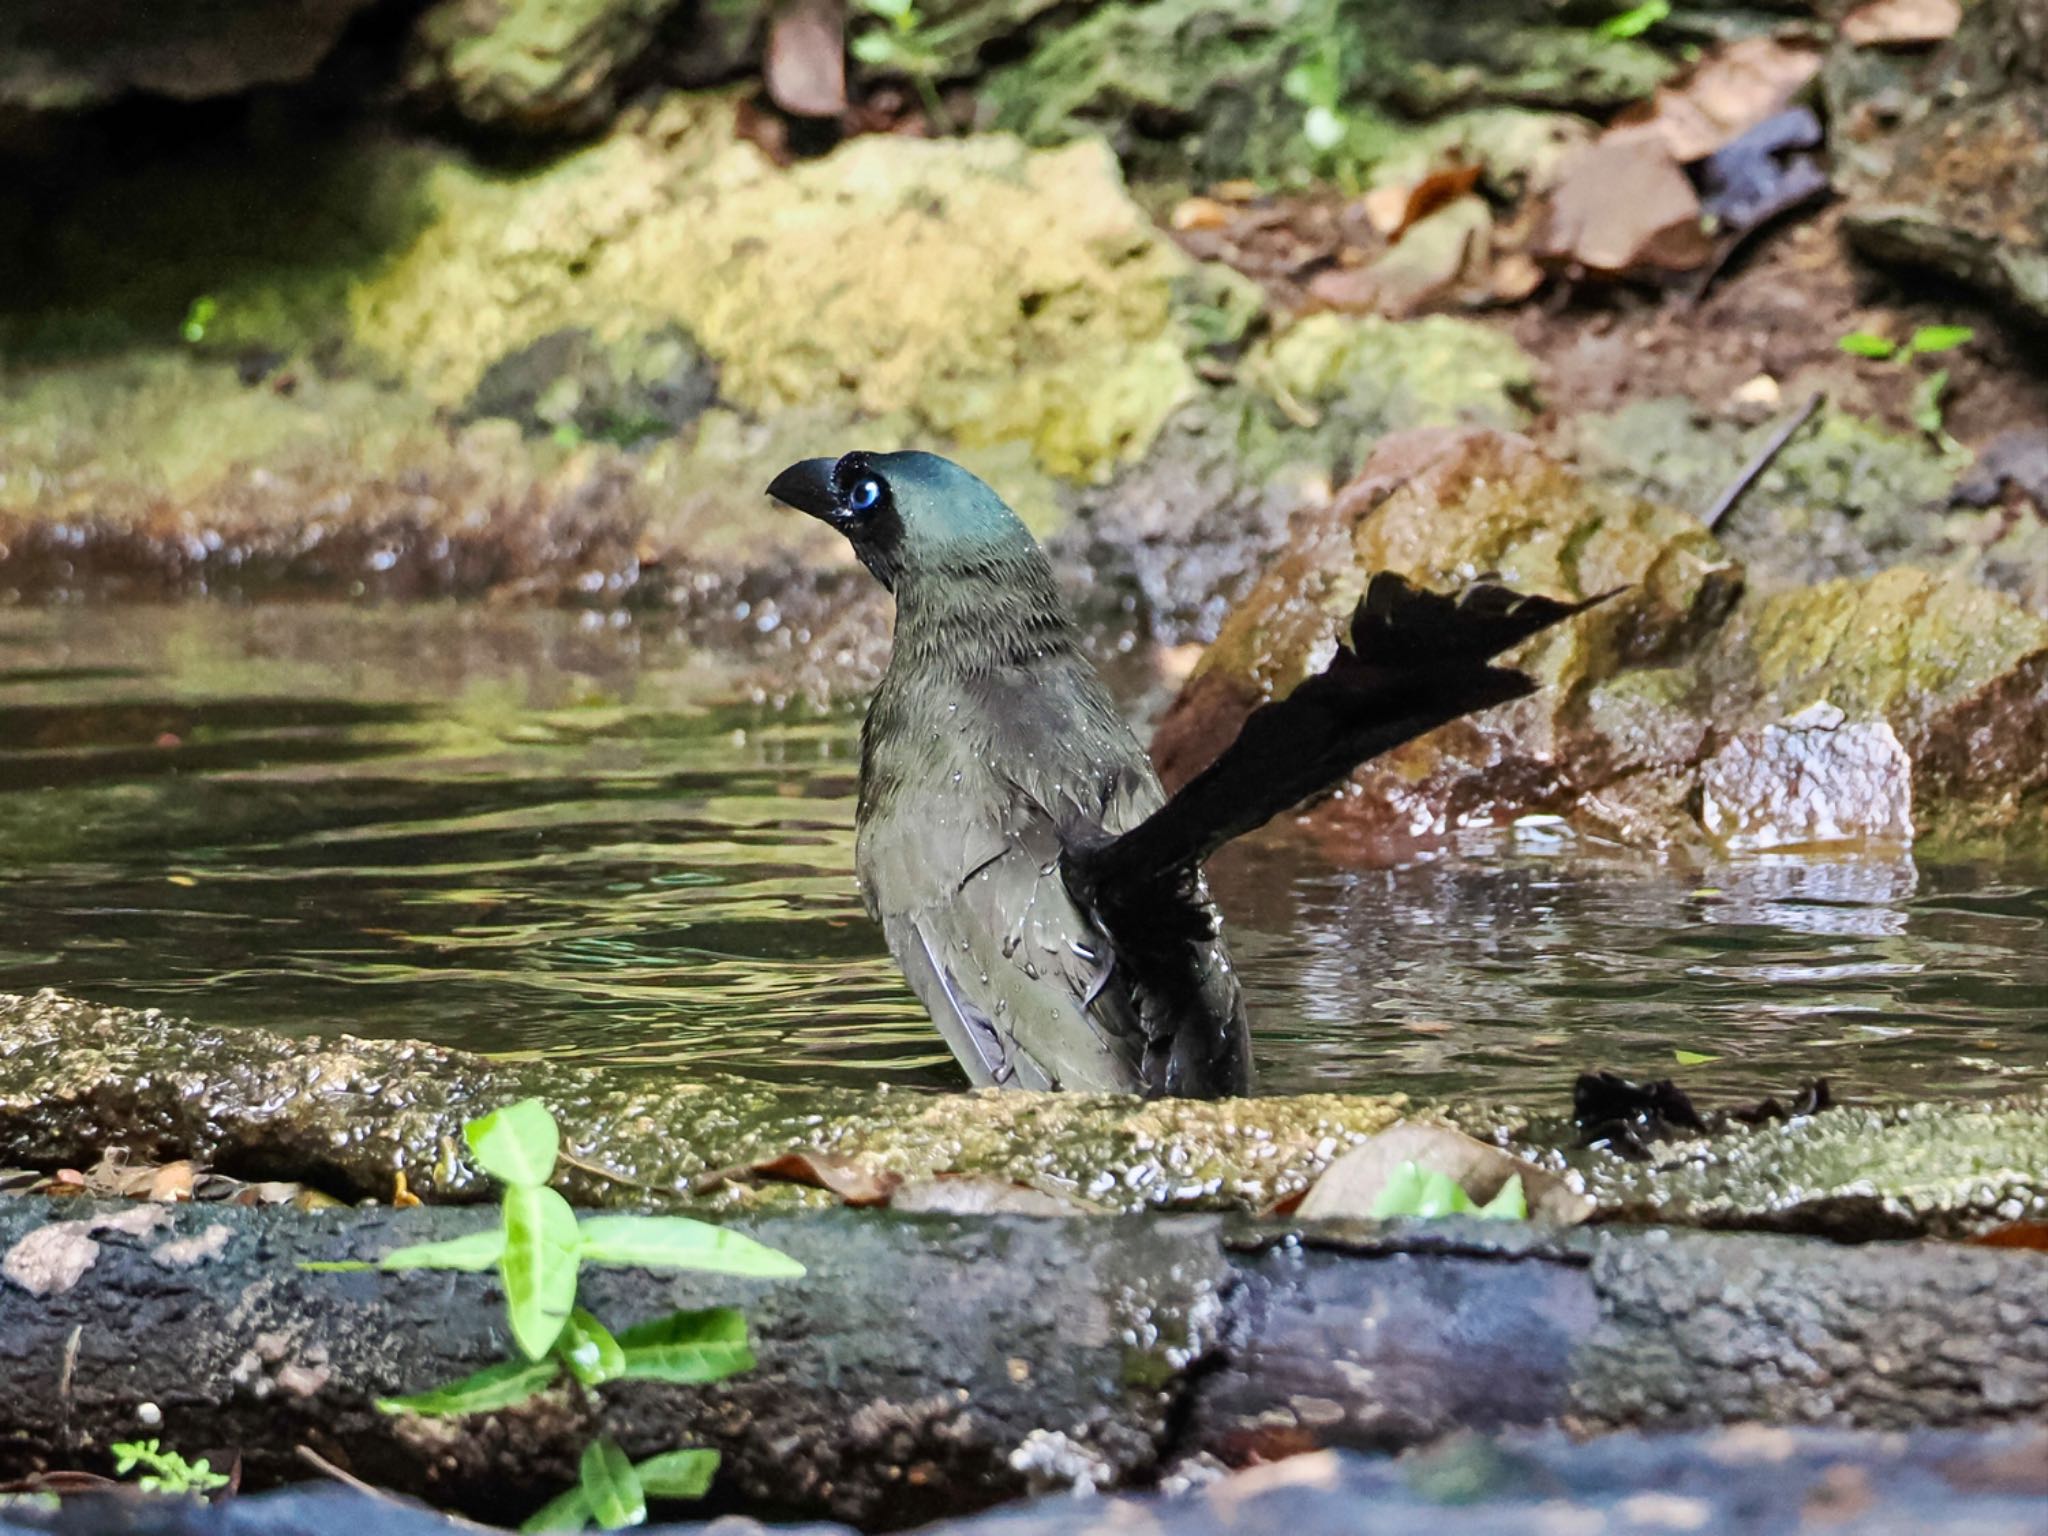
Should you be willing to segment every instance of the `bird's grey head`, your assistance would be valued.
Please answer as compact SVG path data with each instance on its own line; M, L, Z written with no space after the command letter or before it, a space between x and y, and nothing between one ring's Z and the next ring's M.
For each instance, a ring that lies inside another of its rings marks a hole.
M1037 555L1035 542L1024 525L989 486L961 466L926 452L871 453L855 451L836 459L820 458L794 463L771 482L766 494L826 522L845 534L861 561L891 590L903 576L933 569L1000 565L1005 559Z

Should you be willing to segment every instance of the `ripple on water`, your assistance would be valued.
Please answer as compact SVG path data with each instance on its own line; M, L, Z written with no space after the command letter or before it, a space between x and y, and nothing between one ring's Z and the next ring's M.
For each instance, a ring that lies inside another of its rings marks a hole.
M99 999L297 1031L424 1037L476 1049L805 1080L958 1081L863 915L851 879L856 722L739 709L718 663L632 628L588 628L571 616L450 607L375 610L193 606L0 614L0 833L13 868L0 889L0 990L53 985ZM1716 1093L1774 1092L1816 1073L1869 1097L1993 1092L2048 1079L2048 871L1913 858L1752 855L1696 866L1635 854L1548 825L1466 837L1436 856L1387 870L1331 870L1282 832L1228 849L1213 871L1253 1010L1265 1090L1350 1087L1556 1099L1583 1065L1668 1074L1679 1050L1716 1058L1684 1071Z

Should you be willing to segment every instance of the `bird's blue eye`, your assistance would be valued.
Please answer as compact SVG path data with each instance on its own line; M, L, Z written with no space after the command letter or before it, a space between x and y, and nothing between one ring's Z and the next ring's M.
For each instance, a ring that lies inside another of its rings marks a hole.
M873 478L866 478L856 483L847 497L847 504L853 511L864 512L870 510L878 504L882 497L882 488L879 481Z

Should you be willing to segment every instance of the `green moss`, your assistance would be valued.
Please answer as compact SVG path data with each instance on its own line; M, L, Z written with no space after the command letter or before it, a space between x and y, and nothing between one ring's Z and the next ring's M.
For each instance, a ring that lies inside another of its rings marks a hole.
M1020 62L992 73L985 88L996 121L1036 142L1055 143L1089 131L1108 133L1136 172L1297 180L1332 166L1303 136L1305 105L1288 91L1288 71L1312 58L1333 76L1331 94L1347 132L1340 153L1347 167L1357 169L1402 147L1402 122L1489 103L1609 109L1643 98L1673 71L1672 62L1639 41L1604 39L1592 27L1558 24L1551 7L1531 0L1499 0L1457 8L1367 0L1225 4L1218 0L1149 0L1095 6L1073 24L1044 37Z
M429 183L438 214L409 251L353 291L356 337L430 399L452 403L466 397L491 362L555 331L580 326L605 342L671 322L684 326L718 364L724 398L761 413L834 402L863 415L906 413L924 430L973 451L1022 440L1046 471L1085 480L1143 452L1166 417L1195 387L1185 351L1194 339L1175 317L1175 289L1189 265L1129 200L1113 160L1098 143L1034 153L1004 135L938 142L874 135L786 171L731 135L727 105L677 99L640 134L620 134L522 180L491 177L452 161L437 167Z

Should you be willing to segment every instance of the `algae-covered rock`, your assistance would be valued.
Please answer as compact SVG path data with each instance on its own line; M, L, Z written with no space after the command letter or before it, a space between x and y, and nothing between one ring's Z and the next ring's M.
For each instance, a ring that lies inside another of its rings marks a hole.
M1587 753L1574 743L1588 690L1626 670L1680 654L1721 620L1741 580L1701 524L1681 513L1590 485L1516 435L1470 430L1414 432L1386 440L1354 480L1322 508L1297 520L1290 543L1231 616L1159 727L1152 754L1169 783L1183 782L1214 756L1253 706L1287 693L1319 667L1373 573L1388 569L1433 588L1456 588L1489 571L1519 589L1570 598L1619 593L1596 613L1531 646L1519 663L1546 685L1539 695L1436 733L1359 769L1346 789L1313 812L1324 826L1373 836L1432 837L1461 822L1569 806L1586 787L1577 777Z
M1671 62L1639 41L1608 38L1593 27L1560 21L1550 5L1507 0L1458 9L1367 0L1298 4L1283 0L1224 5L1214 0L1153 0L1095 6L1058 31L1041 30L1035 47L1017 63L993 71L984 87L996 121L1037 142L1059 142L1082 133L1103 132L1137 166L1207 175L1300 176L1320 159L1303 135L1305 103L1298 67L1324 77L1347 132L1347 155L1368 160L1400 143L1393 116L1427 117L1482 104L1612 109L1647 96L1672 70Z
M518 133L576 133L599 129L614 111L623 75L637 62L678 0L437 0L416 21L405 85L429 103L445 106L479 127Z
M1897 734L1912 757L1915 818L1924 832L1931 826L1972 834L2003 828L2034 838L2048 831L2048 622L1998 593L1903 566L1862 581L1835 581L1771 596L1745 611L1732 636L1752 686L1783 713L1826 702L1853 720L1885 721Z
M1152 752L1168 782L1183 782L1214 756L1258 701L1284 695L1321 664L1373 572L1391 569L1436 589L1455 589L1490 571L1521 589L1574 598L1618 588L1616 598L1532 646L1516 662L1543 685L1535 696L1444 728L1358 770L1347 789L1306 812L1310 825L1341 840L1433 839L1465 821L1498 821L1533 811L1571 813L1626 840L1660 844L1699 840L1706 780L1715 781L1715 826L1751 845L1854 840L1864 836L2048 834L2048 621L1965 578L1902 565L1867 577L1754 593L1737 605L1741 573L1693 518L1577 476L1516 436L1419 431L1384 442L1359 477L1319 510L1297 519L1287 548L1232 613L1159 727ZM1817 705L1828 710L1831 729L1807 739L1798 723ZM1887 738L1910 760L1910 804L1903 797ZM1802 744L1829 758L1826 772L1796 749Z
M1069 1094L855 1092L775 1087L724 1076L678 1079L541 1062L498 1062L421 1043L291 1039L262 1030L209 1028L158 1012L99 1007L50 992L0 996L0 1166L86 1167L116 1143L137 1163L192 1157L250 1178L297 1178L352 1197L386 1197L398 1172L427 1200L479 1200L491 1189L460 1137L462 1122L519 1097L541 1096L562 1123L566 1153L556 1183L581 1204L758 1203L744 1180L700 1178L802 1150L844 1158L871 1174L975 1173L1077 1195L1101 1209L1264 1209L1303 1190L1336 1158L1412 1110L1401 1096L1330 1095L1206 1102ZM2048 1104L2038 1095L1982 1105L1835 1112L1673 1150L1669 1163L1633 1165L1610 1153L1559 1153L1518 1109L1450 1105L1437 1117L1571 1175L1595 1197L1597 1215L1858 1234L1943 1231L2048 1211ZM783 1185L775 1198L818 1204L829 1197Z
M1232 385L1207 390L1172 418L1148 455L1099 492L1084 495L1074 543L1083 546L1095 581L1135 590L1152 633L1170 641L1213 638L1225 612L1283 541L1291 513L1327 499L1330 487L1351 477L1382 436L1411 428L1462 424L1512 428L1526 422L1536 363L1498 330L1444 315L1403 322L1325 314L1310 317L1244 353Z
M2029 546L2036 538L2033 520L2007 518L2002 511L1952 507L1967 458L1952 446L1940 448L1922 436L1899 434L1845 411L1826 405L1786 443L1717 531L1727 548L1746 562L1754 589L1763 590L1845 576L1866 576L1903 561L1964 573L2027 600L2039 590ZM1635 401L1611 413L1585 412L1566 424L1562 435L1579 467L1604 482L1684 507L1706 508L1735 480L1776 429L1774 422L1745 427L1682 396Z
M451 160L437 168L430 187L437 215L407 253L355 289L354 335L392 371L438 402L463 400L496 361L564 328L583 327L605 343L670 322L686 328L718 364L725 397L759 413L836 401L865 414L909 413L923 429L970 447L1021 440L1053 472L1087 479L1140 454L1194 384L1172 302L1186 262L1129 200L1113 161L1099 143L1037 153L1002 135L939 142L873 135L786 171L732 134L728 107L675 100L648 121L523 179L502 179Z
M1975 1105L1918 1104L1884 1108L1844 1107L1782 1123L1731 1131L1716 1138L1656 1143L1647 1163L1580 1152L1547 1160L1572 1169L1600 1210L1611 1218L1666 1221L1691 1225L1823 1232L1850 1239L1931 1234L1956 1237L1976 1228L2048 1215L2048 1100L2039 1094Z

